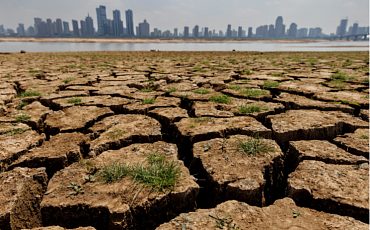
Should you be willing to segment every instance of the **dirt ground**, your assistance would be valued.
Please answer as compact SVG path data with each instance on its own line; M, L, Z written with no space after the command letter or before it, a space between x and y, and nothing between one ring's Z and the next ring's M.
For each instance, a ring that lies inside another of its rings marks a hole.
M369 229L369 52L178 52L145 51L139 52L0 53L0 229L226 229Z

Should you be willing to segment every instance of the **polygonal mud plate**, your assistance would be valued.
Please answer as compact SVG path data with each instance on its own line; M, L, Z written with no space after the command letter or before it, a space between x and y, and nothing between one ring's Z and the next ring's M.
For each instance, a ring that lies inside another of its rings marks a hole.
M34 168L45 167L49 178L56 172L64 168L73 163L78 161L83 158L82 153L84 147L88 139L86 136L80 133L62 133L52 136L49 141L45 141L40 147L33 148L23 155L9 166L9 170L16 167L23 167Z
M359 116L365 121L369 121L369 110L368 109L366 110L362 110L364 109L360 110L360 112Z
M257 229L275 230L280 229L333 229L333 227L339 229L352 229L367 230L369 225L356 220L350 217L346 217L317 211L313 209L298 207L291 198L284 198L267 207L262 207L251 206L246 203L235 201L227 201L211 209L199 209L195 212L183 213L170 221L159 226L156 230L165 230L182 229L182 226L186 226L186 229L203 229L207 230L222 229L227 229L227 225L231 229ZM222 220L224 220L222 225Z
M369 129L358 129L353 133L347 133L343 135L339 136L333 140L335 144L351 153L359 156L363 156L369 159Z
M93 134L96 139L90 142L90 149L89 156L94 157L98 155L104 151L111 149L118 149L129 145L135 143L155 142L162 140L161 128L161 124L156 120L150 117L142 115L117 115L110 117L106 118L99 122L89 129L89 131L95 133Z
M364 128L368 127L369 123L345 113L337 111L330 112L314 110L291 110L277 115L272 115L265 117L269 127L272 127L274 137L283 145L287 145L287 141L306 140L318 139L321 140L330 140L343 132L352 132L358 128Z
M28 168L16 168L11 171L0 173L0 229L5 229L3 230L30 228L42 226L42 219L40 209L40 204L48 182L47 176L45 172L45 168L30 169Z
M52 103L53 108L60 110L67 108L72 107L76 105L83 106L85 106L109 107L109 108L116 113L122 113L123 111L123 106L135 102L135 100L117 97L112 97L108 95L109 96L102 96L80 97L73 97L53 100ZM80 99L82 101L78 102L73 101L77 99L77 100Z
M337 92L319 92L313 96L315 99L333 102L337 102L348 103L354 105L354 106L359 105L358 107L362 109L368 109L369 107L369 94L367 93L362 93L354 91L341 91Z
M304 109L315 109L323 111L341 111L347 113L353 114L355 109L347 105L340 103L330 103L322 101L310 99L306 97L292 94L285 93L281 93L278 97L273 99L274 102L279 102L285 105L285 108L288 110L295 109L293 110Z
M179 98L167 97L159 97L155 98L154 102L146 104L145 100L152 99L154 99L150 97L146 98L142 101L136 101L130 104L124 105L122 110L126 113L133 114L145 114L149 113L147 112L156 108L167 107L177 107L179 106L181 101Z
M239 90L231 89L226 89L222 90L222 93L229 95L233 97L249 99L255 100L270 101L272 100L272 96L270 92L271 91L265 90L257 89L251 89L247 88L243 89L243 88ZM256 92L257 92L262 95L252 95Z
M165 107L163 108L156 108L148 112L148 116L152 117L160 122L162 126L162 131L170 135L173 135L174 123L179 121L183 118L188 118L189 116L187 110L177 107Z
M331 90L331 88L322 86L323 85L318 84L314 84L305 82L297 81L288 81L280 84L278 87L279 90L285 92L307 96L311 96L317 93L327 92Z
M73 106L75 107L68 108L60 111L56 111L51 114L49 114L44 122L45 124L45 132L51 135L54 135L60 132L84 132L96 122L108 116L112 116L114 113L110 109L105 107L101 108L94 106Z
M177 145L163 142L157 142L152 144L136 144L117 150L110 150L103 153L94 159L72 165L55 174L49 183L47 191L41 205L44 225L58 225L70 228L80 226L93 226L99 229L145 229L157 226L185 210L195 209L195 201L199 188L190 175L187 168L177 158ZM140 184L135 186L135 182L128 175L110 183L102 181L99 171L92 174L96 170L91 171L95 166L102 170L105 166L109 166L113 163L117 164L136 165L140 167L148 164L147 155L155 152L164 155L169 162L173 160L180 168L181 172L180 183L176 184L173 191L167 190L163 192L148 188L140 189ZM73 181L79 192L73 187L69 187Z
M194 144L193 151L194 157L190 167L191 171L201 182L205 180L201 185L202 189L198 197L199 203L208 207L212 207L221 202L228 200L237 200L260 206L265 204L271 202L272 198L278 196L278 186L281 186L283 178L283 154L276 142L272 140L241 135L236 135L226 139L218 138L200 142Z
M293 172L301 161L306 160L313 160L320 161L331 164L338 164L359 165L368 161L365 157L359 156L354 155L340 148L326 140L311 140L307 141L303 140L304 141L293 141L289 142L289 149L286 155L285 164L286 169L288 173Z
M310 207L315 209L337 214L349 216L367 223L369 222L369 183L368 179L369 173L369 166L367 163L359 166L351 165L344 165L328 164L319 161L305 160L300 163L295 171L289 175L288 184L286 191L287 196L292 198L300 206Z
M45 134L39 134L35 131L31 130L31 128L24 124L16 124L15 126L12 124L6 124L1 128L0 139L0 172L6 170L8 166L22 155L26 153L30 149L38 146L42 144L42 143L46 138Z
M76 97L87 96L89 95L88 92L84 91L76 91L70 90L72 91L59 91L61 92L51 94L46 96L42 96L40 100L40 101L43 105L48 107L52 107L52 101L58 99L72 97Z

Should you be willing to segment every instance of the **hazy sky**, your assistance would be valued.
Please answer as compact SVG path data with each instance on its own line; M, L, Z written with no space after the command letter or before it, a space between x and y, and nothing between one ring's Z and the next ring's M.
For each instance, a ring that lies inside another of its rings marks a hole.
M341 19L348 17L348 27L357 21L360 27L369 25L369 0L124 0L0 0L0 23L6 28L16 29L19 23L24 23L26 28L33 24L33 18L39 17L45 20L50 17L54 22L57 17L70 23L72 29L71 19L84 20L88 13L92 16L96 29L96 8L100 5L106 6L108 20L113 18L113 10L117 9L121 11L121 17L125 23L124 11L128 9L133 10L135 26L145 18L150 25L150 30L157 28L163 31L168 29L179 28L179 32L183 33L183 27L188 26L192 29L196 24L200 27L225 31L227 24L231 24L233 29L237 29L241 25L245 31L252 26L254 34L257 26L274 24L277 17L282 16L287 29L293 21L299 28L322 27L324 34L334 33Z

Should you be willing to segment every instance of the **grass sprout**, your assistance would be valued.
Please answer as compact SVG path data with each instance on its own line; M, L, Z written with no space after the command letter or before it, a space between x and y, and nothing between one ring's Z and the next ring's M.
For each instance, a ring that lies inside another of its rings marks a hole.
M209 101L210 101L218 103L227 104L232 102L232 98L226 95L215 95L211 97L210 96Z
M238 110L237 114L247 114L257 112L261 112L263 110L269 110L262 105L255 105L251 104L247 104L245 105L240 105L242 106L235 108Z
M268 153L275 150L275 148L270 146L266 141L267 140L257 135L254 136L250 137L248 137L244 140L237 138L236 148L232 150L234 150L238 153L247 156L254 156L261 155L261 153L265 153L270 154Z

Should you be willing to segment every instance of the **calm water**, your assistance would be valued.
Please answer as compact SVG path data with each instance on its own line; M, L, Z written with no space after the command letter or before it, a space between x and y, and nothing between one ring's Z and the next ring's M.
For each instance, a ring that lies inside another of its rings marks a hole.
M352 41L350 42L326 42L304 43L281 43L259 42L237 43L76 43L54 42L41 43L37 42L0 42L0 52L18 52L21 50L25 50L28 52L56 52L79 51L146 51L156 49L154 50L167 51L230 51L234 49L237 51L316 51L369 51L369 41Z

